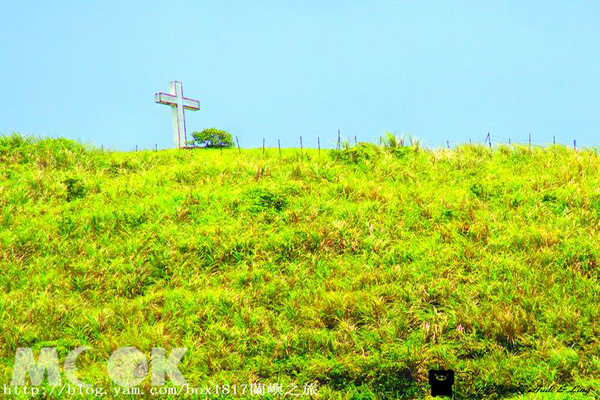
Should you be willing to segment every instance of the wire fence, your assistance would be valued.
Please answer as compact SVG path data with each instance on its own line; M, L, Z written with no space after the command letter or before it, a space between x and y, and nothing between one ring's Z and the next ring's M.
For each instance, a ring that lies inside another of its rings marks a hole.
M544 140L536 138L529 134L525 137L521 136L514 136L516 137L494 135L488 132L485 136L483 142L476 140L469 139L468 143L447 140L441 147L445 147L448 149L467 144L474 144L472 145L482 144L491 148L501 145L506 145L510 146L515 145L534 147L545 147L555 145L561 145L572 149L576 151L586 149L593 149L597 155L600 151L600 144L586 144L585 146L581 146L576 139L568 140L566 141L557 139L555 135Z
M571 148L576 151L584 149L593 149L596 154L600 153L600 144L588 144L584 146L578 145L577 139L565 141L557 140L556 135L543 140L528 134L527 137L519 136L511 137L507 135L501 136L489 132L482 137L470 138L465 141L461 141L447 140L438 144L437 146L425 146L423 141L407 136L398 135L397 140L407 146L411 145L416 141L423 149L452 149L459 146L470 145L483 145L492 148L501 145L523 145L531 147L545 147L553 145L561 145ZM382 145L382 137L375 143L368 140L361 141L356 134L349 137L342 137L340 130L337 131L337 139L328 140L335 146L331 147L322 147L322 143L326 143L318 135L316 140L308 141L302 136L298 136L296 142L292 143L284 143L284 149L302 149L331 150L340 150L346 147L356 146L360 143L368 143ZM263 153L268 149L274 149L275 142L267 143L266 138L262 138L262 146L254 147L244 147L240 145L239 137L235 135L235 141L234 146L240 154L243 149L262 149ZM159 151L158 144L156 144L151 148L142 148L137 145L130 151ZM277 139L277 149L281 155L282 143L281 139ZM181 149L201 149L205 146L188 146ZM105 151L104 146L101 147L102 151Z

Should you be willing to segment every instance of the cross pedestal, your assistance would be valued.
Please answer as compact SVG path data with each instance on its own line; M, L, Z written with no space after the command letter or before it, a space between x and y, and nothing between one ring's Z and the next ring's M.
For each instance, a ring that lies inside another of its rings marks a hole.
M178 81L170 81L170 94L160 92L155 94L155 103L170 105L172 109L173 132L175 145L179 148L185 148L187 145L187 141L184 110L196 111L200 109L199 101L184 97L183 94L182 83Z

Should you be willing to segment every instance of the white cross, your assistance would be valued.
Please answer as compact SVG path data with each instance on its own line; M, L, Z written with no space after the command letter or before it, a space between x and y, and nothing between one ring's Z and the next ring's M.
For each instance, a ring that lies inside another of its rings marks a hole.
M155 94L155 102L168 105L172 107L173 114L173 128L175 145L179 148L186 147L187 143L184 109L195 111L200 109L199 101L183 97L182 83L178 81L170 81L170 94L160 92Z

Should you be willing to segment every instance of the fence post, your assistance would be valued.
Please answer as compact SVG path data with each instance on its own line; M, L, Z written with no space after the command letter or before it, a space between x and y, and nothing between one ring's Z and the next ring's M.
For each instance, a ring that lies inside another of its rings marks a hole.
M574 151L576 152L577 151L576 144L576 140L573 141L574 147Z
M338 129L338 133L337 146L337 150L340 150L341 148L341 142L340 133L340 129Z
M357 144L357 137L358 136L354 135L355 143L356 146Z
M280 141L278 138L278 143L279 155L281 158L281 152Z
M236 135L236 141L238 149L239 154L241 154L241 151L238 138Z
M300 145L301 151L303 149L302 136L300 136Z
M555 139L555 135L553 135L553 144L556 144Z
M509 145L511 145L511 139L509 137Z
M450 149L449 142L447 139L447 148Z
M529 148L531 148L531 135L530 132L528 137L529 139L528 138L529 141Z
M265 151L265 138L263 138L263 146L262 144L263 155L264 157Z
M318 155L320 159L320 139L318 136Z
M137 152L138 150L138 146L136 143L135 151Z
M157 144L155 144L155 151L157 151Z
M469 143L471 146L472 143L471 138L469 138Z

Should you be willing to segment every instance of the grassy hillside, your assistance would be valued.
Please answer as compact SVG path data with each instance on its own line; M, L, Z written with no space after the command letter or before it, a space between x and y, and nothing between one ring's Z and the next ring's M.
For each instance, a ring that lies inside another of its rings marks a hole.
M114 349L133 345L149 355L152 347L189 348L179 367L191 387L212 384L282 383L287 392L295 382L301 394L304 383L318 382L322 397L429 397L427 371L433 368L452 368L456 373L456 398L498 398L553 385L577 386L600 393L598 266L600 259L600 158L591 150L576 152L559 146L546 148L463 146L451 151L361 146L342 151L284 150L281 158L276 150L212 150L105 153L65 140L35 140L11 135L0 140L0 385L10 384L16 347L57 347L60 361L77 346L93 347L79 358L78 373L81 380L107 389L113 387L106 372L106 361ZM150 389L149 378L140 387Z

